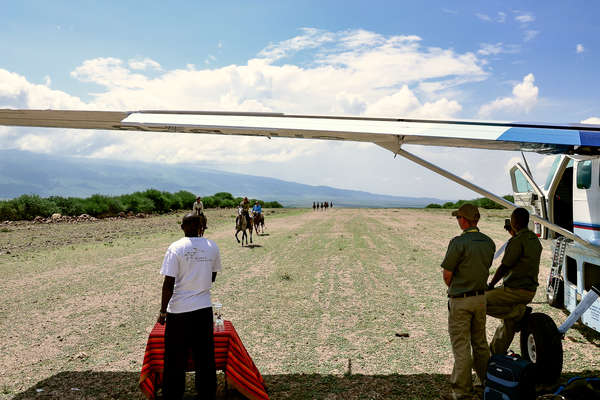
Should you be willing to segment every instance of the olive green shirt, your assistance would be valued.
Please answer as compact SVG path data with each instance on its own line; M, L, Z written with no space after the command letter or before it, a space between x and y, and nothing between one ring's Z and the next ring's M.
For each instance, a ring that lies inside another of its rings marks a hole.
M485 290L489 273L489 269L492 263L495 251L495 244L488 236L482 233L474 226L463 231L461 235L454 238L450 241L445 257L441 265L443 269L451 271L453 274L451 283L448 289L448 295L453 296L468 292L479 290Z
M504 277L503 282L504 286L514 289L523 289L536 292L538 284L538 279L540 259L542 248L540 241L536 234L527 228L524 228L508 241L503 258L501 263L506 266L509 270L508 274Z

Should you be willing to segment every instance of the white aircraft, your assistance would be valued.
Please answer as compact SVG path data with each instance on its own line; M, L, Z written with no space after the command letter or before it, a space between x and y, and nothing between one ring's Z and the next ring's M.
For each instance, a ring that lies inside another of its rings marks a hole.
M238 135L371 142L419 164L472 190L510 209L522 206L530 209L533 230L543 238L553 239L553 262L547 288L547 297L550 305L567 309L571 314L559 329L548 315L534 312L528 326L521 331L521 353L534 362L540 382L553 382L560 376L563 356L561 339L566 331L580 318L583 323L600 332L600 237L600 125L518 123L312 116L271 113L250 113L159 111L116 112L99 111L25 110L0 110L0 125L105 130L132 130L152 132L180 132L202 134ZM519 163L510 172L515 198L514 204L424 160L401 148L405 144L443 146L536 152L544 154L558 154L544 187L540 189L531 176L525 159L525 167Z

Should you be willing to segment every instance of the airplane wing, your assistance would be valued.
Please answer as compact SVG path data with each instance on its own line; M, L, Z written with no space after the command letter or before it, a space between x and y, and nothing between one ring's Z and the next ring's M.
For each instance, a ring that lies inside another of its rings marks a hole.
M0 110L0 125L84 129L115 130L133 130L153 132L178 132L202 134L242 135L257 136L371 142L395 152L404 144L409 144L507 150L533 151L540 153L555 153L593 155L600 155L600 125L518 123L377 118L314 116L271 113L189 112L183 111L146 111L124 112L101 111L31 110L5 110Z

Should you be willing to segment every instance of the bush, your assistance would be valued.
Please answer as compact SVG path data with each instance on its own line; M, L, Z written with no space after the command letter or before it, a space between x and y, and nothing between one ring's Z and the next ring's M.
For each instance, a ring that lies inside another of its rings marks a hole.
M60 210L59 212L63 215L73 216L77 216L85 213L84 205L84 201L82 199L73 197L66 198L59 196L52 196L48 198L48 199L54 202L58 206Z
M460 208L463 204L468 203L474 204L480 208L489 209L504 209L505 207L499 204L494 201L487 198L479 198L469 201L463 200L459 200L455 203L451 202L446 202L441 206L437 204L433 203L426 206L426 208L437 208L452 209L456 209ZM502 197L509 201L514 203L514 197L511 195L506 195Z
M231 193L225 192L219 192L215 194L212 196L216 199L229 200L234 200L234 199Z
M514 196L512 195L506 195L502 197L504 198L504 199L512 203L514 203Z
M155 189L149 189L142 193L146 197L153 201L155 207L154 210L159 213L167 213L170 209L170 203L169 199L164 196L163 192L159 191Z
M115 216L121 212L125 212L125 208L121 202L115 197L111 197L99 194L95 194L88 198L83 201L84 205L85 213L94 216L98 217Z
M37 195L24 195L12 200L15 210L16 210L18 219L24 219L31 220L37 216L48 217L55 213L59 213L60 211L59 207L53 202L47 199L44 199Z
M122 204L127 212L140 213L150 213L154 211L155 207L154 202L150 199L146 197L143 193L139 192L134 193L120 196L119 199Z
M0 202L0 220L9 220L32 219L37 216L48 217L55 213L72 216L77 216L85 213L97 217L115 216L122 212L129 211L136 213L150 213L154 212L163 213L173 210L186 209L191 209L196 197L193 193L186 191L180 191L173 194L153 189L149 189L143 192L136 192L113 197L97 194L85 199L70 197L52 196L45 199L35 195L23 195L15 199ZM203 197L204 208L222 207L227 208L236 208L243 198L234 198L230 193L221 192L211 196ZM281 208L283 207L278 201L266 202L252 198L251 203L258 201L264 208Z
M192 208L197 196L192 193L188 191L183 190L175 193L175 196L179 198L181 204L181 208L184 209L190 209ZM205 207L208 207L204 198L203 199L203 203Z
M205 196L207 197L203 197L203 204L205 208L214 208L218 207L218 203L214 196Z
M163 197L166 199L167 209L166 211L178 210L183 209L183 206L180 198L177 196L168 192L162 192Z
M0 221L9 220L16 220L20 219L18 213L16 209L13 201L0 201Z
M239 203L232 199L226 199L222 201L221 201L219 205L219 207L224 208L235 208Z

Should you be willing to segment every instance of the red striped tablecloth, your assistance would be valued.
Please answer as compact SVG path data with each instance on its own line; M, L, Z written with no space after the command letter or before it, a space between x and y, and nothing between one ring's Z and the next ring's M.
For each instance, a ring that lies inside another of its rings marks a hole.
M229 387L233 388L251 400L269 400L264 384L264 380L244 346L235 329L230 321L226 321L224 330L214 332L216 370L223 370ZM156 323L148 338L139 384L141 390L149 400L154 400L156 389L162 384L164 364L164 339L165 325ZM190 355L188 363L188 371L194 371L193 360Z

